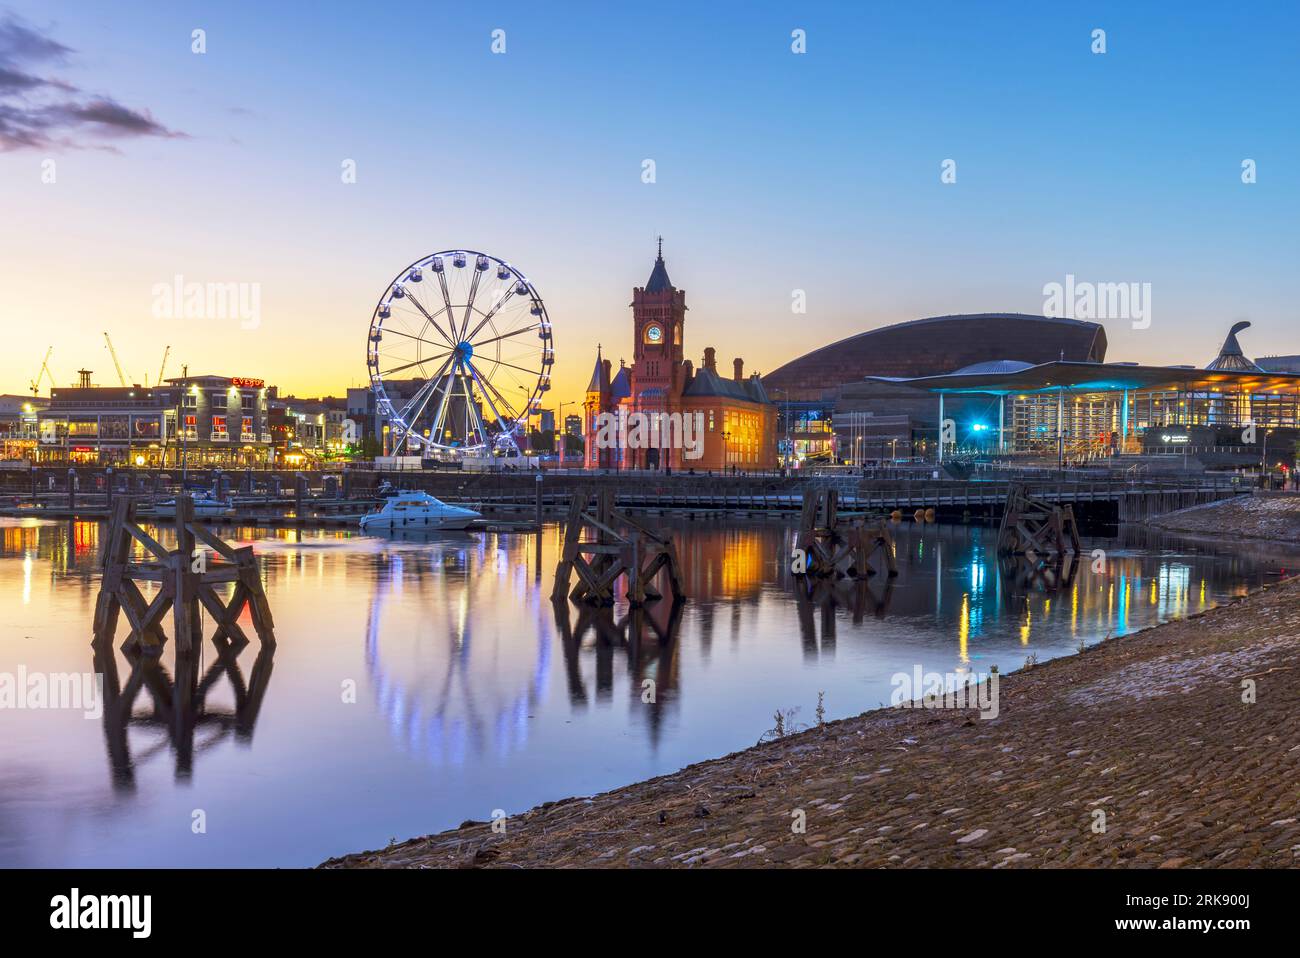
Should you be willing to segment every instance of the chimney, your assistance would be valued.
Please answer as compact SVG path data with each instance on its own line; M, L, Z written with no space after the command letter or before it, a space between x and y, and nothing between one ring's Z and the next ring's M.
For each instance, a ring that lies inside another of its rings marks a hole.
M734 372L734 379L738 382L743 382L743 370L744 362L742 358L736 357L733 362Z
M712 347L707 347L704 351L703 364L703 368L712 372L716 372L716 350Z
M611 381L611 361L606 359L602 361L603 368L601 384L602 391L608 391Z

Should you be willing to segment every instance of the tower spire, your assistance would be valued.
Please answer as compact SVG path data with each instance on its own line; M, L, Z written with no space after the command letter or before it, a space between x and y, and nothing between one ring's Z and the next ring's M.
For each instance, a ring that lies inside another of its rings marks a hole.
M652 273L646 285L645 290L651 293L657 293L672 288L666 269L662 254L662 236L658 236L658 255L652 270Z
M602 375L603 363L602 357L601 344L598 343L597 355L592 376L587 388L587 393L598 393L601 391L603 379Z

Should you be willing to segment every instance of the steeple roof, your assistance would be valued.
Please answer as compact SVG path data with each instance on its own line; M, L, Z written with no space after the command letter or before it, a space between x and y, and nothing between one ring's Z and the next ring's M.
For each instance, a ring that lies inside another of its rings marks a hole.
M592 376L587 388L587 392L592 393L597 393L601 390L602 368L602 359L600 346L598 343L598 351Z
M658 255L648 282L645 288L647 292L660 292L672 288L672 284L668 276L662 253L662 237L660 237Z

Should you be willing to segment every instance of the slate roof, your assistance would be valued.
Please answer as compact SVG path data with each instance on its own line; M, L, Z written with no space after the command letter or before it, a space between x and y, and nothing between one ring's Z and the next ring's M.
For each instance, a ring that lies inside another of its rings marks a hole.
M756 403L772 403L758 376L751 376L742 382L737 382L733 379L724 378L712 370L702 368L696 371L690 382L683 391L683 396L716 396Z

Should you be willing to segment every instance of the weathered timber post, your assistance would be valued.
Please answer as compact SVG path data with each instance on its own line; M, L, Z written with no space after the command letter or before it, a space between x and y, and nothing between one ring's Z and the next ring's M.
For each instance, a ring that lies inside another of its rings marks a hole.
M805 490L796 544L805 554L805 571L799 574L816 578L845 578L864 579L877 573L871 562L871 556L878 550L883 553L885 567L890 577L898 575L892 535L885 520L867 522L863 519L841 520L838 508L838 491L833 488Z
M193 501L189 494L181 494L176 497L175 526L177 549L170 557L174 578L173 631L179 652L189 652L193 646L193 635L201 630L197 600L195 563L200 559L195 553L195 538L190 528L194 522Z
M194 521L192 497L183 493L177 496L174 526L178 548L169 551L136 524L133 498L119 497L110 516L101 553L102 578L94 618L94 641L110 641L115 633L120 611L125 611L132 630L125 644L156 655L168 639L161 626L168 611L172 611L173 633L179 654L190 652L202 634L201 609L206 608L217 624L216 639L227 635L241 646L249 641L236 621L247 605L257 636L265 648L275 646L272 617L251 547L234 548ZM137 563L130 560L132 540L143 545L152 554L147 561ZM147 603L135 580L159 582L159 589ZM234 582L236 587L228 603L219 598L214 585ZM196 540L201 540L221 562L210 566L204 553L196 554Z
M1077 555L1081 550L1081 544L1071 504L1056 504L1030 497L1024 484L1015 484L1010 488L999 530L998 553L1005 555L1019 555L1060 556L1069 551Z
M661 570L667 570L675 601L685 597L677 552L671 538L643 527L615 509L614 491L607 487L595 493L595 510L590 510L591 490L583 488L574 494L565 524L561 559L557 566L552 598L561 601L567 592L573 601L609 605L614 601L614 587L619 577L626 575L628 601L635 606L658 598L662 595L653 586L653 580ZM594 538L582 540L584 529L594 533ZM579 578L570 593L569 586L573 573ZM625 526L630 532L618 531Z

